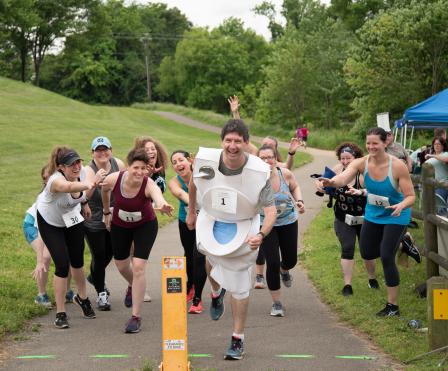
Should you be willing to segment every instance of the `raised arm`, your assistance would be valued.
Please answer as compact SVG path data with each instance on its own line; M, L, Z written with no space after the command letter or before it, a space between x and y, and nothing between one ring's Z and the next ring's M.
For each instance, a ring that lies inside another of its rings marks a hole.
M75 193L83 191L92 189L93 183L87 180L82 182L77 181L71 182L62 177L59 177L52 182L50 189L51 193Z
M319 179L324 187L332 187L336 188L344 186L350 183L355 177L358 171L362 173L365 160L365 157L359 158L351 162L345 171L335 176L331 179L325 178L319 178Z
M173 177L168 183L168 187L173 196L187 204L189 204L189 196L187 192L183 189L178 180L177 177Z
M232 115L233 118L236 119L240 119L239 108L240 104L239 103L238 97L234 95L232 98L232 96L228 98L228 101Z
M171 216L171 212L175 209L164 199L162 192L155 182L152 179L148 178L147 184L145 189L145 193L146 197L150 198L154 201L156 208L154 208L164 214Z

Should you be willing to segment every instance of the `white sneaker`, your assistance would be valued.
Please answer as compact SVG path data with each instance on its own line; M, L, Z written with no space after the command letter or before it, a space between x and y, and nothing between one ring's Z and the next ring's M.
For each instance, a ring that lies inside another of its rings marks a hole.
M150 296L148 291L146 291L144 297L144 302L151 302L152 300L151 296Z
M271 311L270 314L271 316L280 317L284 317L284 312L283 307L281 303L282 302L274 302L272 305Z
M96 301L97 303L97 308L101 311L110 311L111 307L110 303L108 301L108 296L106 291L105 291L98 294L98 297Z

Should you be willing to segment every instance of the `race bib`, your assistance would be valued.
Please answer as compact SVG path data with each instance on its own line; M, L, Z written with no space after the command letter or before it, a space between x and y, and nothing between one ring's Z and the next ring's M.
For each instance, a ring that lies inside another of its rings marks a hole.
M122 221L127 222L137 222L141 220L142 220L142 213L139 211L134 212L130 212L119 209L118 212L118 216Z
M236 214L237 206L237 192L229 190L212 190L212 207L214 210L231 214Z
M367 197L367 200L370 205L382 207L386 207L390 206L389 200L388 197L381 196L369 193Z
M364 217L362 216L355 216L348 214L346 214L345 221L346 224L350 226L359 225L363 223L364 219Z
M79 210L73 210L71 211L66 213L62 215L62 217L67 228L69 228L84 221L84 219Z

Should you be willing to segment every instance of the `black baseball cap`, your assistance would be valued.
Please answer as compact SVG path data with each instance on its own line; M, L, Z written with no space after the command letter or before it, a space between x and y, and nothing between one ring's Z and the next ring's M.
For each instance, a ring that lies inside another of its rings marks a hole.
M61 165L70 166L75 162L79 160L82 160L76 151L72 150L69 150L61 156L58 160L58 164Z

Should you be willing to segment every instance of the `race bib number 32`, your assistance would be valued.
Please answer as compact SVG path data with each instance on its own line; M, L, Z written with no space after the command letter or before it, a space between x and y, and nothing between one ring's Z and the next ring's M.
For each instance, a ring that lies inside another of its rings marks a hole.
M212 190L212 208L215 210L231 214L236 214L237 206L237 192L229 190L222 191L224 190Z

